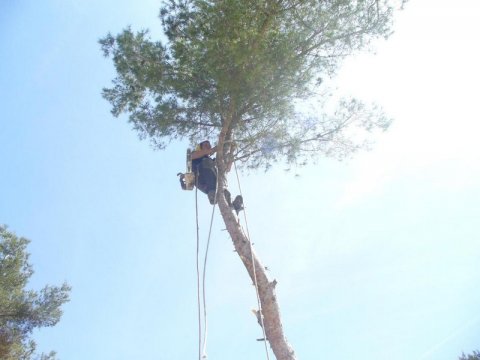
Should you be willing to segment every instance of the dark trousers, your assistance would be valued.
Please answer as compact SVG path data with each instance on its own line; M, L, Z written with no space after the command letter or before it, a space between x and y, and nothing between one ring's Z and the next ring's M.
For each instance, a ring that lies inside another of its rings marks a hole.
M196 185L199 190L207 194L211 191L216 191L217 176L217 172L214 160L208 158L204 158L198 166L196 170Z
M217 185L217 171L214 160L210 158L204 158L201 162L196 169L196 185L199 190L208 195L209 193L215 193ZM224 192L226 200L229 205L231 204L231 196L230 192L226 189L224 189ZM209 195L209 200L211 204L217 203L216 202L214 194Z

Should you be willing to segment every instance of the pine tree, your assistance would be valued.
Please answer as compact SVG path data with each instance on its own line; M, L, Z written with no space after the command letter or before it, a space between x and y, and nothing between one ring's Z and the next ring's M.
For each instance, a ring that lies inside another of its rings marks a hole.
M69 300L68 296L70 289L69 285L65 283L59 287L46 285L41 291L27 290L28 281L33 274L33 270L29 260L29 255L26 249L30 241L22 237L18 237L3 226L0 226L0 358L6 360L29 359L52 360L56 357L54 353L35 355L36 344L30 337L33 330L37 328L53 326L57 324L62 314L61 306Z
M341 159L366 146L351 129L362 129L368 132L387 129L391 121L378 107L370 107L355 99L340 99L336 110L328 112L325 104L313 112L304 112L299 104L313 97L322 86L322 79L333 76L342 59L362 49L367 49L375 38L387 38L392 32L393 11L405 3L400 0L214 0L170 0L161 8L160 15L167 42L152 41L147 30L135 32L129 27L116 36L109 34L99 41L104 55L112 57L117 73L112 87L103 89L103 97L111 103L114 117L125 112L141 138L149 138L160 150L174 139L187 139L193 144L205 139L216 138L218 148L216 160L219 180L219 208L235 247L253 281L255 268L264 319L266 336L278 360L295 359L294 351L284 337L275 290L276 281L270 281L256 254L251 254L248 240L240 228L223 195L223 185L226 172L234 160L249 168L268 168L278 162L286 162L292 166L305 164L307 160L323 155Z

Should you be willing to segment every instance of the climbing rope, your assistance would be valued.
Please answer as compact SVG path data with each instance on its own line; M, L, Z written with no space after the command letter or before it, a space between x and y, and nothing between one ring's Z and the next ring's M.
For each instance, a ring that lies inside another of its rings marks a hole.
M197 298L199 331L198 329L199 347L198 354L199 360L207 358L206 349L207 345L208 325L206 298L206 269L213 222L215 211L216 200L213 204L208 235L202 273L202 287L203 309L203 318L204 322L203 327L203 348L202 345L202 336L201 313L200 284L199 255L200 240L199 231L198 201L198 190L195 186L195 196L196 218L196 224L197 232L196 230L197 250L196 262L197 280ZM218 177L217 178L217 186L215 192L215 200L217 199ZM198 178L198 174L196 174L196 178Z
M203 297L204 319L204 333L203 354L203 358L207 358L206 350L207 344L208 326L207 318L206 295L206 270L208 254L211 236L212 227L215 211L215 203L214 203L211 216L208 236L205 254L203 270L203 280L202 285ZM217 195L217 190L215 194L215 200Z
M202 336L201 315L201 311L200 288L200 281L199 258L199 247L200 243L199 232L198 209L198 190L195 186L195 199L196 221L196 262L197 284L197 297L198 319L198 339L199 343L198 348L198 360L201 360L201 348Z
M270 360L268 351L266 334L265 329L263 315L263 311L260 297L258 287L256 272L256 268L253 253L253 248L249 232L247 217L246 209L244 205L243 214L245 223L246 233L247 238L249 242L251 256L251 260L252 264L255 289L256 289L257 302L259 309L259 316L261 324L267 360ZM234 165L238 186L240 195L243 197L240 181L237 168L234 161Z
M204 259L202 275L202 283L203 317L204 321L203 328L203 348L202 345L201 302L202 304L200 293L200 272L199 257L200 247L199 224L198 201L198 190L195 186L196 229L196 240L197 244L196 253L197 292L198 324L198 342L199 346L198 351L198 358L199 360L207 358L206 349L207 345L208 325L206 298L206 269L213 222L215 211L218 187L218 175L217 177L217 183L211 217ZM254 282L256 292L257 302L259 309L259 318L262 329L266 356L267 360L270 360L267 344L263 315L263 311L260 298L257 279L255 262L253 254L253 249L249 231L246 210L244 207L243 212L246 231L246 236L249 241ZM234 166L240 195L243 197L238 171L234 161Z

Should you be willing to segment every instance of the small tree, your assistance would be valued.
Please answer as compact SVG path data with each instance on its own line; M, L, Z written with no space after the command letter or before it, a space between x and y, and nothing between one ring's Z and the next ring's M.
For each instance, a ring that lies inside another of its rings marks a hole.
M478 351L473 351L473 353L471 354L465 355L465 353L462 353L462 356L459 357L459 360L480 360L480 352Z
M30 337L34 328L53 326L58 323L62 314L61 305L69 300L70 286L65 283L58 287L46 285L41 291L26 290L27 283L33 272L32 266L28 261L29 255L26 250L29 240L22 237L18 237L13 233L8 231L6 227L0 226L0 358L7 360L29 359L52 360L56 357L54 353L35 355L36 344Z
M228 206L222 192L226 170L235 160L250 168L268 168L277 162L284 161L292 165L303 165L309 158L323 155L342 158L365 146L365 142L358 140L356 130L361 129L369 132L375 129L385 130L391 121L377 108L368 106L355 99L341 99L333 112L327 112L323 106L308 114L298 104L315 95L322 78L332 76L343 58L369 46L372 40L379 37L387 38L392 33L392 16L395 8L404 5L402 0L183 0L168 0L161 9L160 16L167 40L165 44L150 39L146 30L134 33L129 27L116 36L109 34L100 41L104 56L112 56L117 73L112 87L103 90L103 95L112 105L112 112L116 117L125 112L130 114L129 120L141 138L149 137L157 148L163 148L173 139L189 139L192 144L204 139L216 137L218 148L216 160L219 180L219 208L236 250L253 281L256 272L267 339L278 360L295 359L294 351L287 342L283 332L275 290L276 281L270 281L256 254L251 254L249 242Z

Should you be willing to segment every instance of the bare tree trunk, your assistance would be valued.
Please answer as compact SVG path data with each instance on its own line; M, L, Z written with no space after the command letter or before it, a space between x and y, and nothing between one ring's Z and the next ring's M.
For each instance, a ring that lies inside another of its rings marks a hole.
M218 202L219 208L227 229L232 239L236 251L240 257L247 270L252 281L257 283L262 310L264 316L263 321L265 328L266 340L268 340L277 360L296 360L295 354L292 348L288 343L283 331L280 314L279 306L275 292L276 280L269 281L265 268L261 263L257 256L253 251L248 238L244 233L231 209L225 200L224 193L225 164L222 150L224 137L220 136L217 155L218 177ZM259 324L261 325L260 317Z
M287 341L284 334L280 316L280 311L275 292L276 280L270 281L267 276L265 268L261 263L256 254L251 252L251 247L248 239L245 235L228 205L221 195L218 204L219 202L219 208L233 242L236 251L240 257L248 272L253 282L255 282L255 276L264 317L263 321L264 323L266 336L275 355L277 360L295 360L296 358L293 350ZM252 258L255 265L255 274L253 270ZM223 194L221 188L219 194Z

